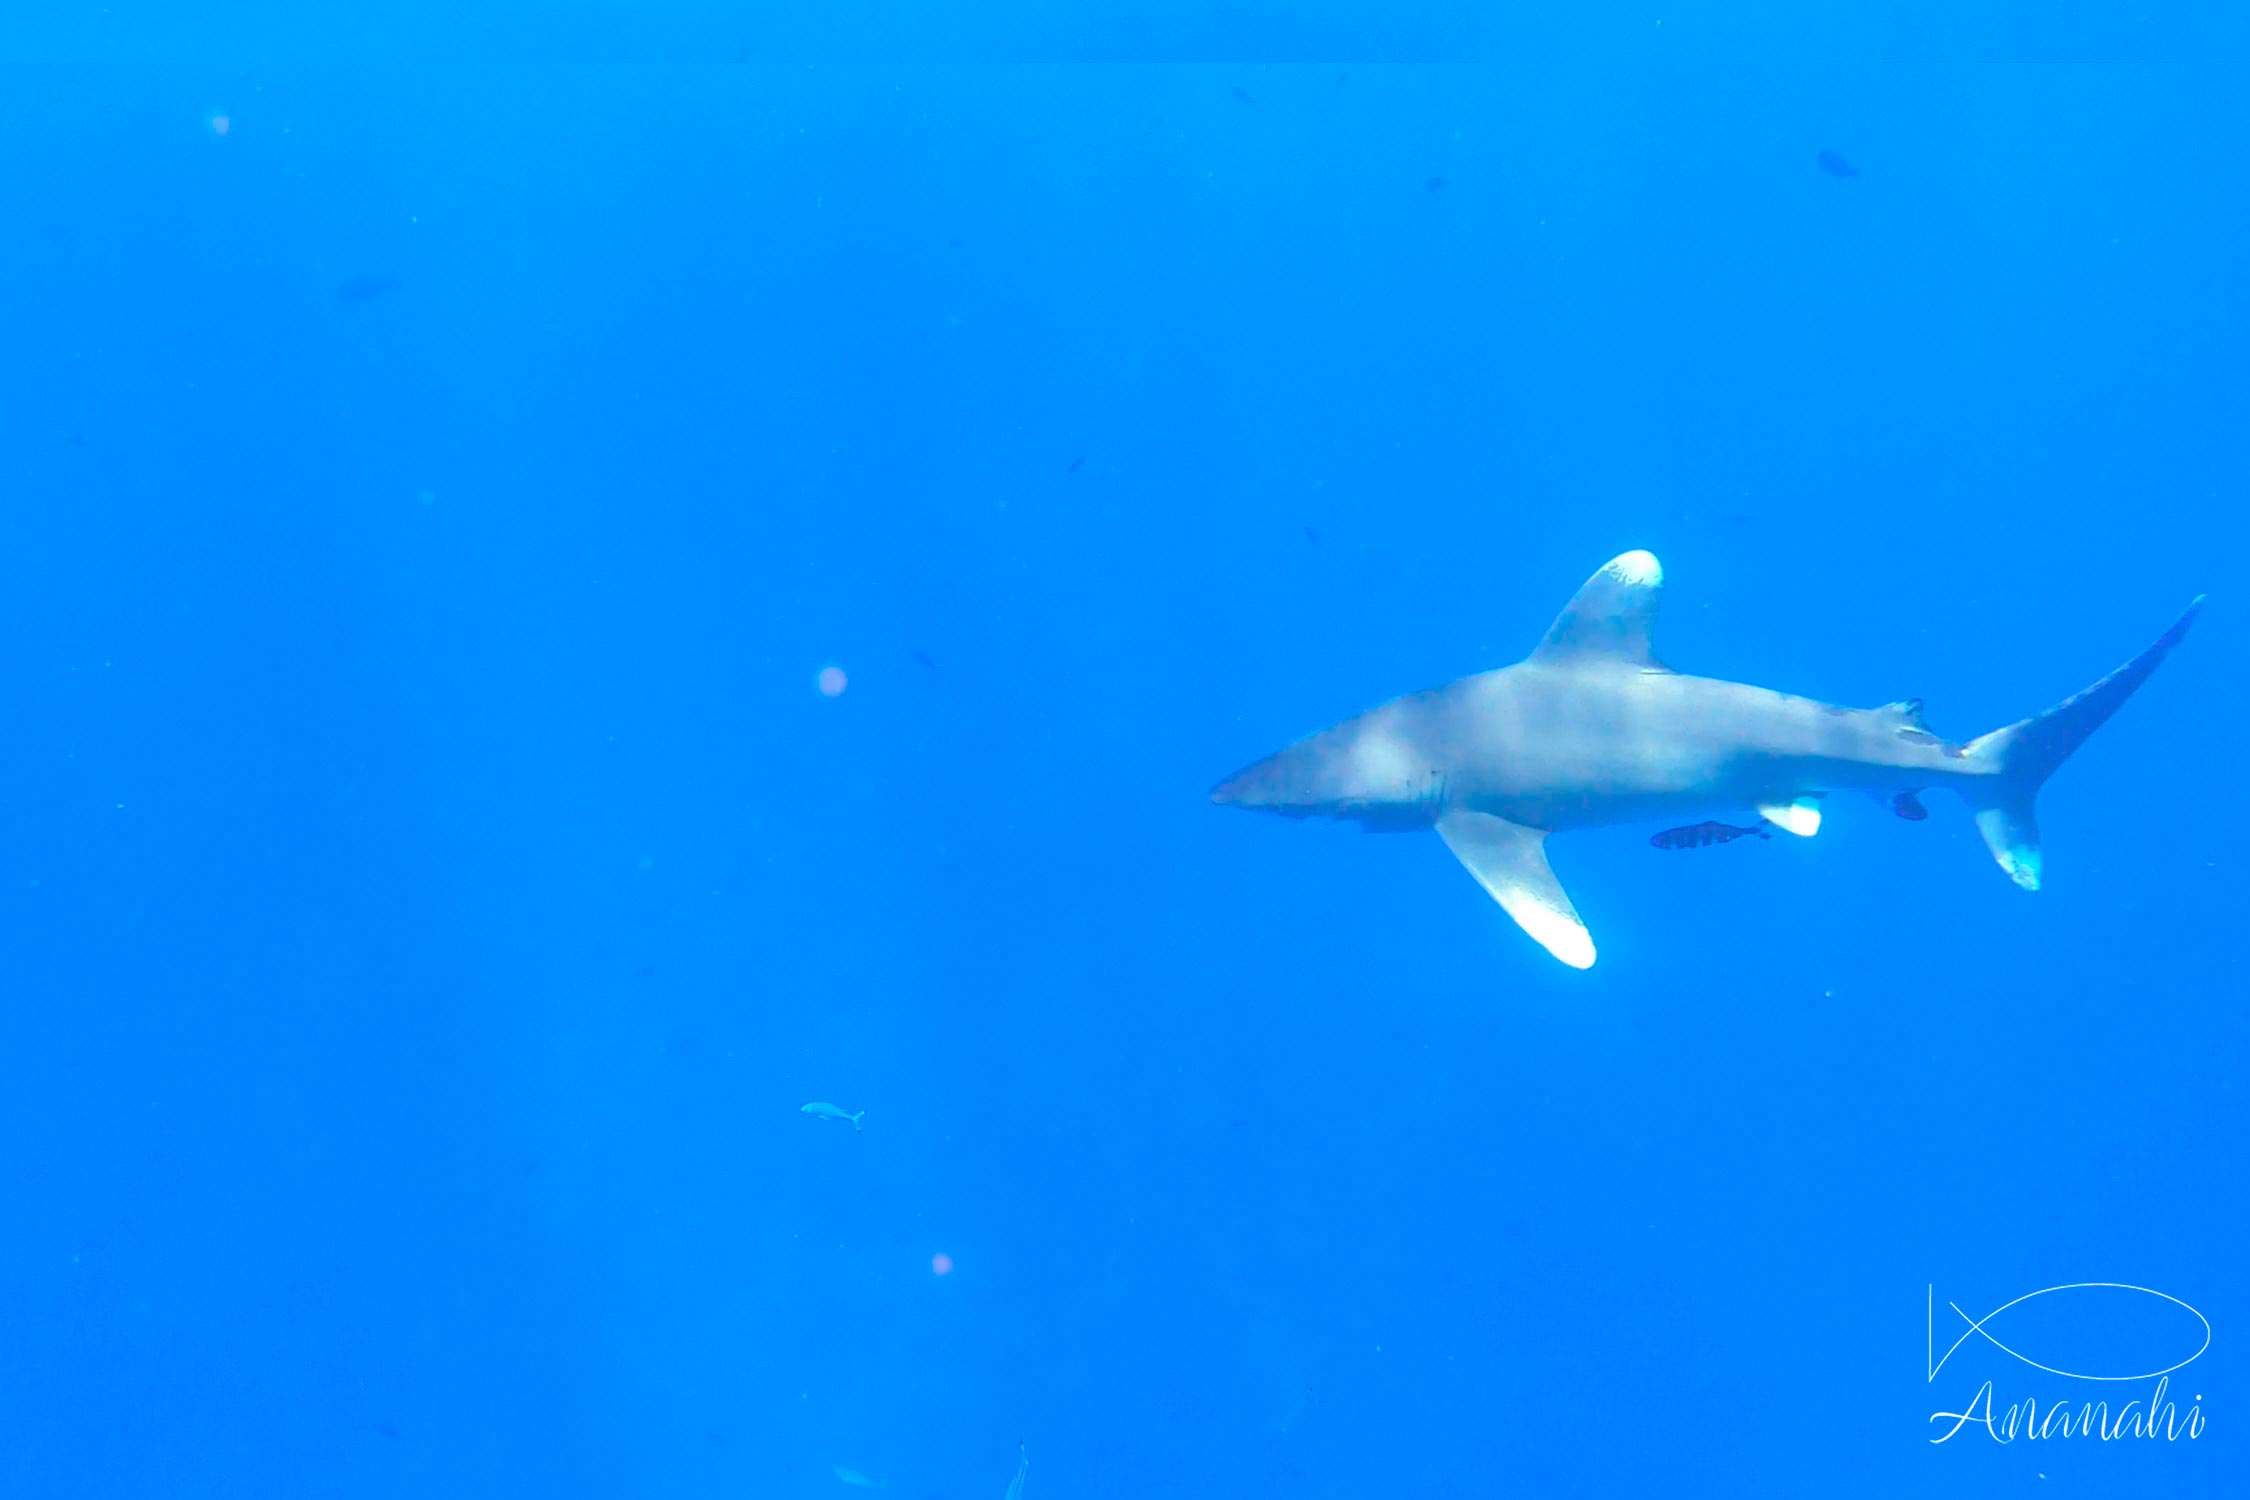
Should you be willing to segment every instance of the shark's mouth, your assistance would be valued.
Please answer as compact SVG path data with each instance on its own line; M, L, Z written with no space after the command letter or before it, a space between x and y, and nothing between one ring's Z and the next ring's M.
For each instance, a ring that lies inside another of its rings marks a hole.
M1253 764L1214 786L1209 795L1214 804L1262 811L1295 819L1325 818L1359 823L1370 832L1425 831L1433 828L1446 805L1444 777L1432 776L1389 795L1370 797L1361 789L1340 789L1325 747L1308 740Z

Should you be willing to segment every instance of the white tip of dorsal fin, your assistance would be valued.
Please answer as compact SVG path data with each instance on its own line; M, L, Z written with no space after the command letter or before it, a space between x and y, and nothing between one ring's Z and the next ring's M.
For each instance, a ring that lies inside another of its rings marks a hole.
M1653 630L1662 592L1663 572L1655 555L1643 549L1623 553L1604 565L1581 588L1556 619L1531 660L1550 664L1603 659L1655 671L1664 670L1653 649Z
M1628 584L1640 587L1653 587L1662 583L1661 565L1652 552L1637 549L1622 554L1607 564L1603 570Z
M1764 819L1787 832L1802 837L1812 837L1819 831L1823 817L1816 800L1810 797L1800 797L1789 803L1758 804L1757 810Z

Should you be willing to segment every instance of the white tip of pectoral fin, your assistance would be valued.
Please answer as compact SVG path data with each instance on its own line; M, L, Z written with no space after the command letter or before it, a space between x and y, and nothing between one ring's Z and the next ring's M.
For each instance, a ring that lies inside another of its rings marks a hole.
M1817 800L1807 797L1800 797L1789 803L1775 804L1760 804L1756 810L1764 819L1787 832L1802 837L1813 837L1821 827L1822 816Z
M1568 966L1581 971L1592 968L1597 955L1588 930L1574 911L1565 906L1559 909L1538 898L1519 892L1513 900L1502 898L1503 906L1525 931L1553 956Z
M1482 813L1454 811L1441 816L1436 827L1451 851L1522 929L1557 959L1580 971L1591 967L1597 955L1588 931L1554 875L1543 851L1545 832Z

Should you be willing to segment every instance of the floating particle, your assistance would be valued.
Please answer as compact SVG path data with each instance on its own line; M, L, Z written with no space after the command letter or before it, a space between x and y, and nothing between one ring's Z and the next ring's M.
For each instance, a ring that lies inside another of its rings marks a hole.
M844 670L834 664L821 668L816 677L816 685L819 692L824 697L835 698L841 695L849 684Z

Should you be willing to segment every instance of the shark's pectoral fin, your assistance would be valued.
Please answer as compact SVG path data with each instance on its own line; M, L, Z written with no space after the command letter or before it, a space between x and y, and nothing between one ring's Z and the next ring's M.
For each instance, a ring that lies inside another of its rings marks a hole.
M1563 963L1580 970L1590 968L1597 957L1589 933L1554 874L1543 851L1545 832L1483 813L1455 810L1442 815L1435 826L1447 845L1482 886L1529 935Z
M1764 819L1788 832L1804 838L1816 835L1821 825L1822 815L1817 799L1808 796L1796 798L1792 802L1759 804L1756 809Z

